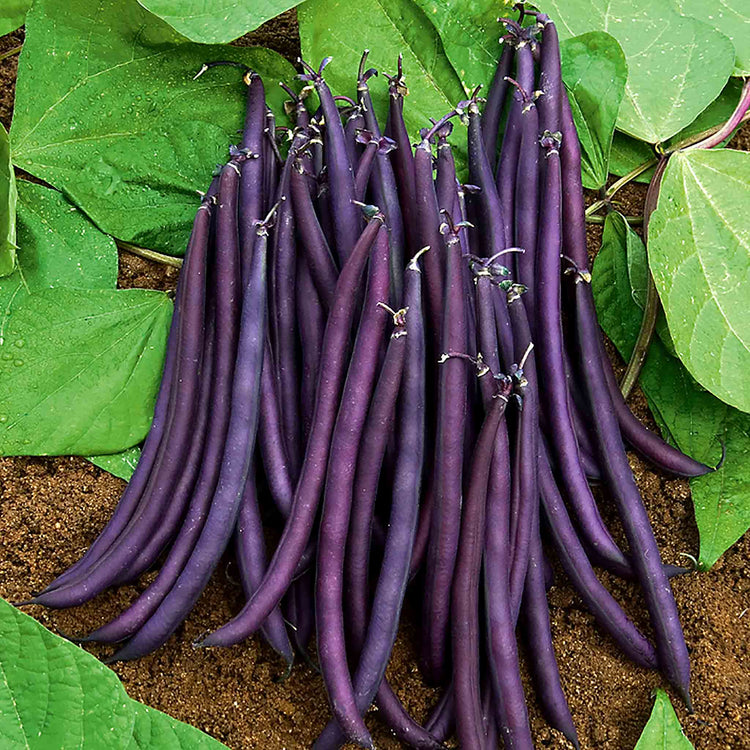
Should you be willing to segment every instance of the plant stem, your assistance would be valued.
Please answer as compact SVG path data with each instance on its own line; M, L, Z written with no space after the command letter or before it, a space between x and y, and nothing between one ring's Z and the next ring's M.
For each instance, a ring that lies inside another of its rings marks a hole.
M750 108L750 78L746 78L744 83L739 102L737 106L727 122L714 133L708 137L688 147L691 149L709 149L717 145L730 136L733 132L747 117L748 111Z
M20 53L23 48L23 45L19 45L7 51L0 54L0 62L15 55Z
M624 216L624 218L630 226L640 226L643 222L643 216ZM591 215L586 217L586 222L591 224L602 225L605 221L605 217L600 215Z
M734 113L727 122L693 135L678 142L664 151L665 155L670 155L677 151L692 148L710 148L717 145L730 136L734 130L750 120L750 79L747 79L743 88L741 99ZM587 219L604 207L618 191L659 162L659 158L655 156L639 165L630 172L613 183L606 191L603 198L599 199L590 205L585 212Z
M622 395L627 398L638 379L647 355L654 332L659 309L659 298L650 269L648 268L647 294L643 317L637 339L625 373L620 384ZM669 156L665 154L659 161L649 186L644 204L643 217L644 241L648 244L648 226L650 217L657 204L660 184L668 162Z
M176 268L180 268L183 262L181 258L175 257L160 253L156 251L140 247L121 240L115 240L119 249L124 250L138 256L149 260Z
M586 209L586 216L588 217L606 205L619 190L653 166L658 162L657 156L636 167L630 172L613 183L607 190L603 198L596 201Z

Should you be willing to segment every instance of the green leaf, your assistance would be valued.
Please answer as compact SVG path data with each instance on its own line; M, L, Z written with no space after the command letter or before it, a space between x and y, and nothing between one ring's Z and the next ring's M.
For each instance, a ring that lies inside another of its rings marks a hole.
M652 713L634 750L694 750L693 745L684 734L668 696L664 690L657 689Z
M27 12L31 6L33 0L3 0L3 6L0 10L0 36L3 36L14 31L24 24L25 17Z
M17 229L17 268L10 276L0 279L0 336L1 340L10 312L30 294L47 288L60 286L95 289L115 289L117 280L118 266L117 248L112 239L102 233L58 192L21 179L18 184Z
M0 277L10 274L15 267L16 249L16 212L17 194L15 177L11 159L10 148L7 131L0 123Z
M131 704L115 675L83 650L51 633L4 601L0 600L0 744L5 750L84 747L121 748L123 738L131 737L134 720Z
M610 148L627 78L627 66L620 46L612 36L603 32L592 32L561 42L562 72L582 150L582 176L584 187L594 189L602 187L606 182L609 171L608 167Z
M662 182L657 209L652 216L649 229L649 261L677 353L696 380L718 397L744 411L750 411L750 380L746 377L750 364L750 309L746 303L750 294L750 219L747 210L750 199L750 154L726 149L716 152L700 150L678 152L671 158Z
M717 465L724 444L727 456L720 470L690 481L700 537L700 566L708 569L750 526L750 416L729 407L698 385L679 361L673 357L660 339L654 338L639 380L655 418L666 438L686 453L710 465ZM627 225L621 215L612 212L606 219L601 249L595 260L592 276L592 284L600 324L625 360L629 359L636 341L642 314L634 300L628 270L628 247L634 243L629 241Z
M689 125L666 142L665 146L668 150L678 143L726 122L734 110L741 96L742 82L733 78L726 85L719 96ZM616 131L613 141L609 167L611 172L619 176L626 175L638 166L654 157L654 151L648 144ZM640 182L649 182L653 173L653 167L636 179Z
M721 469L700 479L691 480L692 494L697 524L700 534L700 549L699 564L701 569L706 570L713 566L723 553L739 539L750 527L750 415L725 406L723 419L718 437L726 447L726 459Z
M618 119L618 129L649 143L663 142L686 126L717 97L732 72L734 64L734 49L729 39L706 24L680 15L670 7L663 4L655 6L652 0L549 0L540 4L557 24L561 39L592 31L605 31L617 39L625 55L628 68L628 79Z
M749 7L746 0L719 0L707 3L706 0L674 0L676 7L682 14L693 17L706 22L727 36L734 44L736 55L734 76L745 76L750 75L750 18Z
M364 48L371 49L367 64L383 73L395 72L399 52L403 54L403 67L410 92L404 110L406 126L411 137L416 141L419 130L429 124L429 117L439 117L452 109L465 96L461 81L446 57L439 36L423 11L410 0L364 0L354 3L349 0L308 0L298 8L298 15L303 56L315 66L323 57L332 56L334 61L326 68L326 79L335 93L353 96L356 90L356 71ZM387 109L387 85L382 75L376 80L371 79L373 100L379 117L384 122ZM466 139L459 135L454 140L459 143Z
M257 28L266 21L297 5L294 0L254 0L250 3L245 0L213 0L209 3L204 0L137 0L141 5L168 23L181 34L192 41L209 44L222 44L232 41Z
M619 235L624 235L624 242L626 251L628 278L632 293L632 298L641 310L645 308L647 294L648 280L647 255L645 247L641 239L629 226L621 214L615 213L611 218L610 226L616 226Z
M33 619L0 599L0 744L4 750L42 750L75 748L145 750L218 750L226 747L199 730L129 698L116 675L89 653L47 630Z
M192 726L178 721L159 711L131 700L135 721L131 740L125 750L218 750L225 746Z
M500 37L506 32L497 19L508 11L513 2L502 3L495 0L478 0L468 3L457 0L415 0L415 4L423 10L438 32L447 56L462 82L465 91L469 93L480 83L486 87L492 79L501 50Z
M36 0L27 18L26 42L20 59L12 137L14 163L60 189L104 231L135 244L173 254L183 253L198 202L197 191L206 189L215 163L226 160L229 143L236 142L243 119L246 90L238 70L231 68L216 68L197 80L192 78L205 60L231 60L244 62L263 75L270 105L279 113L286 95L277 84L280 79L293 80L295 69L275 52L261 48L211 47L187 43L170 27L132 0Z
M99 467L119 478L129 481L139 460L141 453L141 449L137 445L118 453L93 456L87 456L87 460Z
M641 238L631 229L623 217L619 214L615 214L611 222L617 225L623 235L626 248L628 276L633 299L641 311L645 309L647 299L648 281L648 264L646 250ZM676 356L663 311L660 308L656 323L656 331L669 352L672 356Z
M609 169L612 174L619 176L625 176L640 165L654 158L654 150L650 145L620 132L616 131L614 135L610 154ZM653 166L634 180L638 182L649 183L654 171Z
M0 352L0 381L4 382L0 396L0 455L96 454L118 452L143 440L151 422L155 395L160 378L172 305L166 293L143 290L78 290L54 288L28 296L14 311L8 320Z

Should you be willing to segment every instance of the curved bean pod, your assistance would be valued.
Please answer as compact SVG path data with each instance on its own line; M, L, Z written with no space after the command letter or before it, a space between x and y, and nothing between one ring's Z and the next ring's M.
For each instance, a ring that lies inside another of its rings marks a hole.
M300 477L296 487L292 508L281 538L264 578L252 598L238 615L220 629L207 636L202 645L210 646L214 642L237 643L259 628L287 590L308 544L324 483L329 447L337 412L347 359L347 348L361 276L371 247L378 233L385 232L382 215L377 215L365 228L339 278L334 303L328 320L323 344L314 418Z
M379 346L386 329L386 314L377 305L387 298L389 285L389 246L387 232L380 232L372 248L369 275L363 311L343 391L331 442L318 541L316 598L316 624L319 660L332 711L347 739L364 746L370 745L372 741L357 708L352 680L347 662L344 626L343 592L344 562L358 453L376 374L379 356Z
M264 347L266 335L266 287L268 226L260 222L256 227L256 240L248 283L244 289L236 358L231 390L231 410L218 480L205 521L189 557L171 589L154 613L130 640L111 659L126 660L137 658L161 646L187 616L205 587L229 541L235 525L253 457L259 417L259 406Z

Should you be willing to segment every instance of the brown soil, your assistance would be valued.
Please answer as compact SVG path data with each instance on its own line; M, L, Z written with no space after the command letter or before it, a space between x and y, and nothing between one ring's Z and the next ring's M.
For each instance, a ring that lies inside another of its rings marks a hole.
M194 637L225 622L241 606L242 594L226 566L220 567L186 624L155 655L114 667L131 696L198 727L234 748L292 749L309 747L329 715L320 676L303 664L296 664L290 678L280 681L284 664L256 638L229 650L195 651L190 645ZM82 554L109 517L125 484L78 457L0 459L0 595L11 601L25 599ZM692 658L694 715L688 717L679 699L671 696L683 727L698 750L750 748L750 678L747 668L750 615L746 615L750 590L750 541L747 537L726 554L710 572L679 577L673 584ZM652 690L664 683L658 675L631 666L598 628L558 569L549 605L561 675L583 748L632 748L650 712ZM631 461L666 562L683 563L680 553L697 553L698 539L687 482L660 477L635 457ZM47 611L33 606L27 611L55 632L86 633L119 612L147 582L104 593L90 604L73 611ZM415 619L408 611L389 674L402 700L418 719L423 719L437 693L421 684L414 657ZM175 271L122 252L120 285L167 289L175 286ZM293 12L258 31L253 40L272 47L294 60L299 49ZM0 120L9 127L13 100L16 57L0 62ZM644 628L648 628L641 596L633 585L604 576L605 582ZM533 729L538 747L562 748L570 746L545 725L531 697ZM618 205L625 214L639 214L645 189L635 185L621 192ZM374 739L379 748L400 747L373 715ZM651 421L641 393L632 398L633 409L640 418ZM0 40L0 53L20 43L24 34L18 32ZM591 247L597 247L601 229L591 227ZM750 130L746 129L740 142L746 150L750 144Z

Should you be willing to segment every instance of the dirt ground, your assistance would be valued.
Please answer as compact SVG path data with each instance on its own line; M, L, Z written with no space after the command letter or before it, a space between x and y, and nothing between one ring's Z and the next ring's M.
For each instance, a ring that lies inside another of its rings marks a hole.
M221 566L189 619L160 651L136 662L113 667L131 696L200 728L236 750L255 748L275 750L308 748L329 716L321 678L301 661L287 680L279 681L285 667L269 648L255 639L230 649L195 651L190 645L195 636L225 622L242 604L242 594L228 564ZM110 516L125 484L79 457L0 459L0 595L11 601L27 598L83 553ZM724 556L710 572L685 575L672 582L692 659L694 715L688 717L679 699L671 694L681 723L698 750L750 749L750 674L748 668L750 569L750 539L746 537ZM652 690L664 683L659 675L631 666L598 628L558 568L550 598L554 640L564 686L583 748L632 749L650 712ZM665 562L684 563L679 553L697 553L698 539L687 482L659 476L634 456L632 462ZM72 611L47 611L34 606L26 610L53 631L87 633L117 614L146 585L147 581L103 594L92 603ZM415 617L407 611L389 674L400 697L419 720L424 718L438 694L422 684L414 659ZM173 288L177 272L122 252L119 283L125 287ZM294 12L253 35L252 42L269 45L292 59L299 53ZM642 628L649 629L642 598L632 585L604 576L605 582ZM0 62L0 120L8 127L11 118L17 57ZM536 746L562 749L570 746L543 722L527 679ZM641 185L622 190L617 206L627 214L639 214L644 191ZM370 721L378 748L400 747L372 713ZM650 424L644 398L638 392L631 401L636 414ZM22 42L22 31L0 39L0 54ZM591 227L591 247L597 247L601 228ZM750 144L750 130L746 129L738 141L745 150Z

